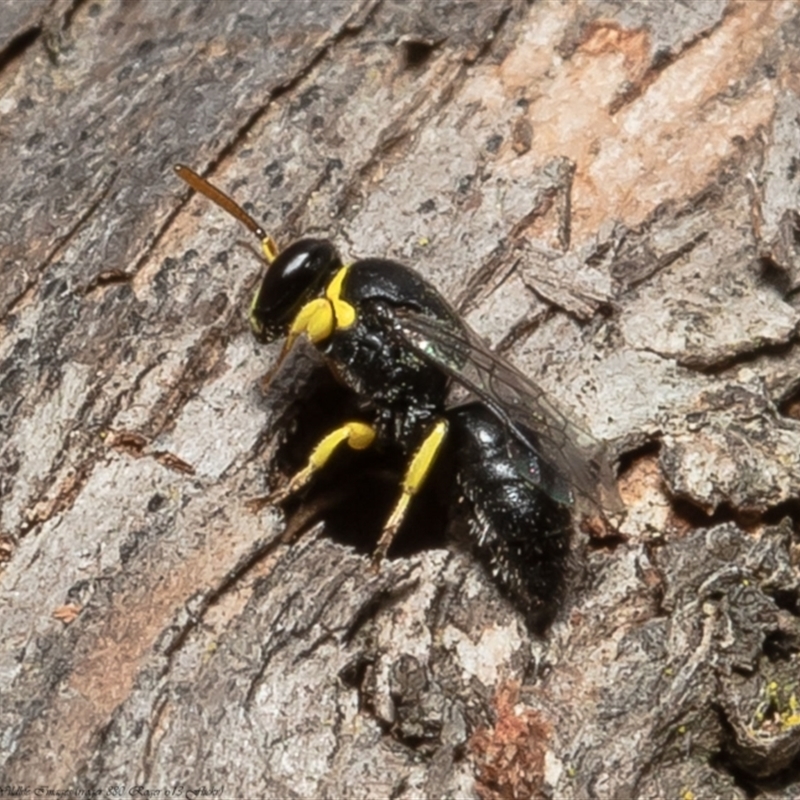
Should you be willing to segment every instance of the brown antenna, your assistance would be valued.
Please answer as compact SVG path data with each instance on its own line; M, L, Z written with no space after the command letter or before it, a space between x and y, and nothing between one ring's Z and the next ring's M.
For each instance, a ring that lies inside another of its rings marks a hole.
M272 237L264 231L262 227L238 204L233 199L185 165L175 165L175 173L192 188L205 196L232 216L244 224L261 242L263 255L270 264L278 256L278 249Z

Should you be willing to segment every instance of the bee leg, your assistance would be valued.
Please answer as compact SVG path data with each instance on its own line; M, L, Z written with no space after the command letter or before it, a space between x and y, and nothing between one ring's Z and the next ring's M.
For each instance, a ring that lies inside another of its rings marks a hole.
M420 489L428 475L447 433L448 423L442 419L435 423L410 461L402 483L402 493L383 529L382 534L374 552L372 562L373 568L377 571L386 555L405 516L410 502Z
M371 425L355 421L351 421L329 433L319 442L312 452L305 467L295 474L285 486L270 494L265 500L270 504L277 504L296 493L307 485L318 471L323 468L336 450L341 444L346 443L354 450L367 449L373 442L377 433Z

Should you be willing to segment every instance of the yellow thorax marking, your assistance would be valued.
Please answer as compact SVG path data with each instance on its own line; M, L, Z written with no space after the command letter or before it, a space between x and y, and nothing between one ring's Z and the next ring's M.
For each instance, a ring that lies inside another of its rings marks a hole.
M326 290L326 295L332 305L337 329L342 329L350 327L355 322L356 312L354 307L341 298L341 294L344 280L350 267L346 265L339 270L329 284Z

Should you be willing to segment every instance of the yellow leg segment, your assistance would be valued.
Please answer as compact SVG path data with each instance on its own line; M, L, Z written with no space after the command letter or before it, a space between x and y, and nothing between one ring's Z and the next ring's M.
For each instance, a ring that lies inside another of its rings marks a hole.
M370 446L375 439L376 431L371 425L353 421L346 424L326 435L313 450L305 467L293 476L287 485L269 496L270 503L278 503L300 490L308 484L316 472L323 468L340 445L346 442L353 450L361 450Z
M402 491L401 496L385 525L380 539L373 555L373 567L378 570L387 553L406 514L410 501L418 492L428 475L447 433L447 421L439 420L430 431L413 457L408 467L402 483Z

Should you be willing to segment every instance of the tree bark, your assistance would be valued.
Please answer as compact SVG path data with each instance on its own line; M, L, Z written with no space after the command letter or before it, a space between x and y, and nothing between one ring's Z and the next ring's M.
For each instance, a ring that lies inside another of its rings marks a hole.
M800 715L797 709L798 597L800 188L800 8L790 1L690 3L317 0L285 2L54 2L12 3L0 24L0 150L5 171L0 200L0 555L0 796L27 796L41 790L167 797L791 798L800 793ZM472 326L611 449L628 515L616 533L576 529L569 590L549 631L533 633L466 547L441 542L448 521L435 515L414 525L379 574L368 568L382 518L363 497L360 471L337 474L313 504L252 513L246 501L265 492L343 403L301 351L265 394L260 387L280 349L254 343L244 317L261 268L234 221L181 184L171 168L186 162L244 203L283 246L302 235L327 236L350 258L381 255L411 264L451 300Z

